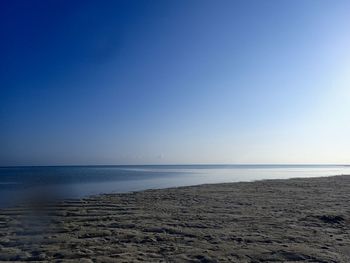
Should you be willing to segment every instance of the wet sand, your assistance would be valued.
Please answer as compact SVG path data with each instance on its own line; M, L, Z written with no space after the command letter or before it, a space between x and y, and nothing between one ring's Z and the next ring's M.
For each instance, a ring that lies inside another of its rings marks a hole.
M79 200L69 200L54 205L49 212L28 213L24 207L0 210L0 261L88 262L301 262L350 262L350 175L308 179L270 180L245 183L218 184L145 191L132 193L103 195Z

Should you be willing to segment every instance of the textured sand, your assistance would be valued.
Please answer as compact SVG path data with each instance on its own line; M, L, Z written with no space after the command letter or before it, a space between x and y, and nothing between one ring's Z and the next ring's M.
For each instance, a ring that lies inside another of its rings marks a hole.
M273 180L244 183L220 184L147 191L125 194L103 195L82 200L68 201L58 204L48 214L43 212L40 216L26 212L24 207L0 210L0 260L63 262L299 262L350 262L350 175L324 178L280 180Z

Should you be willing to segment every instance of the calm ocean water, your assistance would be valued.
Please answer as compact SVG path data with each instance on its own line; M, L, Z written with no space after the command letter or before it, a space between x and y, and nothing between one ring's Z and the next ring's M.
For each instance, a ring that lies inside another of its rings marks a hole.
M214 183L248 181L267 179L302 177L310 177L327 176L345 174L350 174L350 166L340 165L147 165L143 166L69 166L35 167L0 167L0 207L16 204L15 203L28 197L28 193L32 194L39 192L46 191L58 198L78 198L103 193L116 193L159 188L194 185L209 183Z

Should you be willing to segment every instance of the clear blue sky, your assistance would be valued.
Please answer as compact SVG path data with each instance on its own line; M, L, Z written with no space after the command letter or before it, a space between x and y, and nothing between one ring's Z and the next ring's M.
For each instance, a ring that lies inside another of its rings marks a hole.
M350 163L350 1L299 1L295 0L237 1L61 1L6 1L0 2L0 93L0 165L104 164L211 163Z

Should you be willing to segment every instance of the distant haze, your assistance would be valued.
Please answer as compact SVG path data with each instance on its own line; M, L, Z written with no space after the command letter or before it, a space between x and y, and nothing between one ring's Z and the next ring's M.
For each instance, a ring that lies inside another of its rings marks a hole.
M19 165L112 164L262 163L350 163L350 1L300 0L184 1L19 1L0 2L0 166Z

